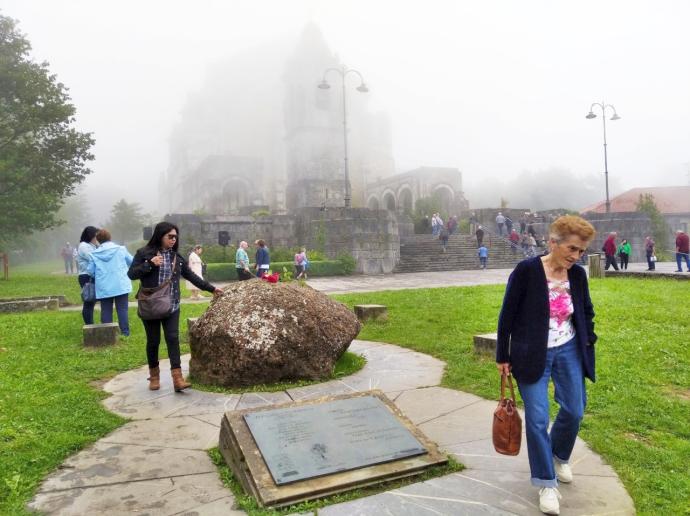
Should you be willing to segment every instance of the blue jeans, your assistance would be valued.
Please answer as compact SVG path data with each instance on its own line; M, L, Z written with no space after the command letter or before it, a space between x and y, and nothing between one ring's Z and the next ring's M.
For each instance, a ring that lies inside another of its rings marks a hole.
M688 254L689 253L683 253L677 252L676 254L677 268L679 271L682 270L682 263L683 259L685 260L686 264L687 270L690 271L690 258Z
M558 487L553 463L554 459L564 464L568 462L573 449L586 403L586 395L581 354L575 337L563 345L548 349L544 373L537 382L529 384L518 382L518 387L524 403L527 444L532 484L541 487ZM560 408L549 433L549 408L548 387L549 379L553 379L555 390L554 397Z
M115 303L119 327L122 335L129 336L130 332L128 321L128 294L122 294L122 295L101 299L99 300L101 304L101 323L113 323L113 300Z

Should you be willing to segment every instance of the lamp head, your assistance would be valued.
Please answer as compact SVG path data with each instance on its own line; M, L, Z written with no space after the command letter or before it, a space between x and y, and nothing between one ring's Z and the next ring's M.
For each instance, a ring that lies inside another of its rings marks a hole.
M619 120L621 117L615 113L614 114L611 118L612 121Z
M362 84L356 88L359 92L365 93L369 92L369 90L365 83L363 81Z
M596 114L593 113L593 111L591 111L586 115L586 119L592 119L596 118Z
M324 79L318 84L318 88L320 89L324 89L325 90L330 89L330 84Z

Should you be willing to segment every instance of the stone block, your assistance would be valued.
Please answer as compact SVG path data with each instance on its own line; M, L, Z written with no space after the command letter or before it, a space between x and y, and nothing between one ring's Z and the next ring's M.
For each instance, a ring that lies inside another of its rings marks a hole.
M28 298L0 299L0 313L14 313L47 310L56 311L60 308L60 300L56 297L32 297Z
M388 321L388 315L387 308L385 305L369 304L364 305L356 305L353 307L358 319L363 322L368 320L383 321Z
M496 350L497 333L488 333L490 334L475 335L473 339L474 341L474 348L476 352L490 354L494 354Z
M105 323L101 324L83 325L83 340L84 346L91 347L100 347L114 345L117 341L117 337L120 332L119 327L117 323Z

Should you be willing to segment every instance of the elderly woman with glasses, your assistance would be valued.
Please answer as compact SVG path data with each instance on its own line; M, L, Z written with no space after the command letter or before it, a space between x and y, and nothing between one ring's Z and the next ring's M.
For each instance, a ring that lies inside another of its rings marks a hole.
M160 371L158 357L161 326L163 329L170 361L174 390L179 392L191 386L182 376L179 339L180 295L180 277L183 277L200 289L220 295L223 291L205 281L194 273L184 258L178 253L179 231L177 226L168 222L161 222L156 225L152 236L146 246L138 250L128 272L128 276L133 280L140 279L142 288L156 288L170 279L172 284L171 292L172 300L170 313L162 319L142 320L146 332L147 342L146 349L149 368L149 390L156 390L160 389Z
M589 222L577 216L562 216L550 226L549 254L529 258L519 263L509 277L498 325L496 360L499 374L515 376L524 403L527 446L532 484L539 487L539 507L545 514L559 514L558 482L571 483L574 478L569 463L586 403L585 377L595 380L594 344L597 339L594 329L594 314L585 270L577 264L595 235L595 230ZM554 383L554 397L560 408L549 431L549 381Z

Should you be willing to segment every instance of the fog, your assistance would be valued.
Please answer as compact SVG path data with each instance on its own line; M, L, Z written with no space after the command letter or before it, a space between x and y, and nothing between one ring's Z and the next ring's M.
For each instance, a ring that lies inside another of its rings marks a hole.
M83 188L95 223L106 221L111 204L121 198L141 203L144 211L162 213L158 203L159 175L168 169L174 133L201 93L210 91L218 74L232 82L233 75L250 90L263 87L267 71L279 78L304 28L311 22L319 28L329 48L343 63L362 72L369 88L367 109L384 112L391 125L392 156L396 173L422 166L456 167L462 170L466 195L472 207L498 206L503 196L515 207L583 207L604 198L601 112L596 120L584 119L593 101L614 104L622 120L607 123L611 196L635 186L682 185L690 183L690 67L686 56L690 45L690 4L686 1L584 1L569 3L548 1L420 2L340 0L327 2L301 1L99 2L76 0L3 0L2 14L15 18L31 42L35 60L48 60L52 72L70 88L80 130L92 131L96 138L94 170ZM275 96L257 115L267 120L274 114L278 136L282 128L278 111L285 92L276 87ZM245 63L228 70L228 63ZM203 113L193 114L203 124ZM246 140L259 135L245 132ZM255 78L247 73L262 70Z

